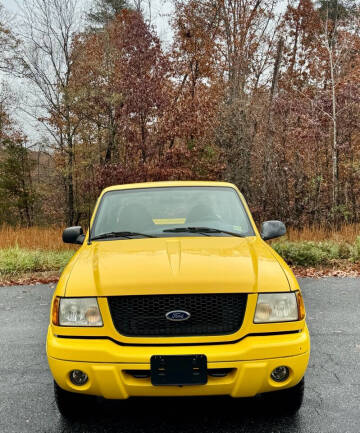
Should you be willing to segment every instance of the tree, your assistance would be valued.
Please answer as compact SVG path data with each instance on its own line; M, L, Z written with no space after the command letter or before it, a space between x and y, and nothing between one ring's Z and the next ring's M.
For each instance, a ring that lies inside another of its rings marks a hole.
M33 165L29 158L28 151L25 146L25 139L19 134L15 133L1 139L2 158L0 161L0 191L2 219L12 224L16 222L14 215L11 211L13 208L18 215L18 222L22 225L31 226L33 223L33 215L35 196L32 186L31 172Z
M4 86L1 86L0 89L0 139L4 139L4 137L6 137L10 130L11 124L9 117L8 110L9 100L11 99L11 95L8 91Z
M170 65L162 51L159 39L145 22L140 13L125 10L120 14L100 33L86 34L79 38L74 46L77 60L71 79L73 91L77 96L76 112L81 113L93 124L92 128L101 141L99 157L99 163L115 162L129 153L142 158L144 163L151 154L151 149L156 139L157 126L167 105L166 83L169 77Z
M323 0L319 10L322 20L322 31L319 35L318 39L321 47L325 49L326 54L327 72L327 80L329 83L331 91L331 112L324 111L331 121L332 125L332 205L334 214L336 220L339 203L339 156L338 133L338 113L337 90L343 78L343 65L356 48L357 39L352 36L357 35L360 29L359 13L356 9L348 8L346 4L336 0L324 1Z
M103 28L113 20L117 17L115 16L119 14L125 9L129 9L130 7L127 0L96 0L95 5L87 15L87 19L93 29Z
M80 159L88 162L88 171L92 170L99 186L104 186L107 182L156 180L157 179L203 177L213 169L218 169L218 162L211 167L209 161L213 159L209 143L202 141L211 128L213 107L217 104L213 89L203 81L204 75L195 76L188 73L188 64L175 54L170 58L163 50L159 39L152 28L144 19L142 14L133 10L124 10L100 32L91 32L79 36L74 45L77 60L72 76L72 90L77 99L76 110L85 117L78 131L83 148ZM183 83L183 73L190 79ZM81 184L86 185L86 179Z
M265 87L269 74L269 68L273 59L273 43L278 26L274 13L276 1L253 0L217 1L203 0L199 2L193 1L178 1L176 11L176 36L181 42L180 48L184 58L188 63L188 75L184 75L184 79L196 77L199 86L209 83L207 94L212 95L215 105L209 114L210 124L207 129L213 132L213 140L221 149L226 159L225 179L235 182L251 201L252 189L250 184L252 155L258 130L258 119L262 117L264 108L269 103L261 99L266 91ZM218 117L215 122L213 115L214 111Z
M66 223L71 226L78 218L75 207L73 175L75 135L81 121L81 117L73 115L73 108L74 100L69 88L69 81L71 76L74 60L72 53L72 46L74 34L79 30L79 12L77 0L31 0L24 5L24 20L23 31L21 32L22 46L20 54L21 74L31 82L36 88L36 96L33 104L34 110L33 114L44 126L55 142L55 147L63 156L63 165L61 173L66 197Z
M174 143L177 138L182 138L190 147L197 146L201 149L202 145L214 146L214 133L217 122L218 104L221 98L222 88L221 81L217 76L217 61L220 60L216 43L219 21L219 5L210 3L206 1L196 1L192 0L188 2L176 2L176 9L172 25L175 33L175 38L171 53L173 66L173 78L174 82L171 108L168 119L167 128L173 131L170 143Z
M285 11L277 0L176 0L172 20L173 42L165 49L145 14L146 0L98 0L87 17L92 28L83 28L78 17L78 0L30 0L25 3L25 25L20 30L22 46L11 35L9 22L0 17L0 68L11 74L14 57L21 63L21 75L29 80L28 110L41 124L47 133L30 151L24 135L14 124L8 96L3 92L0 98L0 124L3 203L13 193L13 220L26 224L66 220L68 225L84 221L100 189L110 184L169 179L222 179L235 182L246 195L256 220L278 218L294 226L313 222L329 224L360 220L360 17L358 4L350 0L290 0ZM32 160L37 160L37 171L32 166Z
M324 20L329 19L334 22L343 19L348 19L356 15L357 11L357 5L356 0L319 0L318 2L319 6L318 9L320 13L320 17Z
M16 38L11 30L9 26L9 18L4 9L0 3L0 71L10 72L13 68L13 60L15 51L18 46L18 42Z

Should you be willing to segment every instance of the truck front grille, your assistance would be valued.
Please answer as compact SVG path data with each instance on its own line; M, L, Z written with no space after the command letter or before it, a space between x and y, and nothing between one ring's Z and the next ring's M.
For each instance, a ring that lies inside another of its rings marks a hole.
M108 297L108 302L114 326L120 334L135 337L160 337L183 336L218 335L233 334L241 328L246 308L247 294L192 294L190 295L168 295L120 296ZM166 318L166 314L177 310L182 310L190 313L190 318L183 321L171 321Z

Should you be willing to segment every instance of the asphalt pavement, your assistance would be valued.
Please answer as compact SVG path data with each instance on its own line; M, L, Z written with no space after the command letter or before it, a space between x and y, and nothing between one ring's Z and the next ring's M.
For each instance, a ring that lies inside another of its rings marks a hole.
M65 422L59 414L54 403L52 378L48 369L45 351L45 342L51 297L54 287L46 285L7 287L0 287L0 433L44 432L49 433L90 432L195 433L285 432L290 433L319 432L356 433L360 431L360 328L359 312L360 300L360 279L347 279L325 278L299 280L304 294L312 343L310 362L306 377L305 399L303 406L297 415L290 417L276 416L268 412L261 401L254 399L247 400L219 397L171 399L130 399L126 401L102 401L96 414L87 414L86 421L71 423Z

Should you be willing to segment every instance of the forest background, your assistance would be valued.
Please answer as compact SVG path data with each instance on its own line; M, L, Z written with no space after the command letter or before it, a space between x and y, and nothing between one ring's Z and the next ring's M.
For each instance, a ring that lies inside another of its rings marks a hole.
M290 241L283 241L275 247L292 264L306 266L323 265L354 270L360 259L359 223L360 219L360 6L356 0L173 0L171 16L167 17L171 30L171 40L160 40L151 18L151 0L96 0L85 3L79 0L22 0L17 18L11 18L4 4L0 10L0 71L3 78L0 90L0 252L0 274L9 276L19 271L9 271L9 263L30 260L29 250L36 250L38 265L25 266L23 271L46 270L39 250L65 250L54 237L63 226L86 225L99 192L108 185L147 181L199 179L234 182L246 197L257 223L270 219L280 219L290 227ZM27 136L18 113L31 117L38 139ZM19 80L26 85L27 93L20 98L13 88ZM67 260L67 256L58 262L59 267Z

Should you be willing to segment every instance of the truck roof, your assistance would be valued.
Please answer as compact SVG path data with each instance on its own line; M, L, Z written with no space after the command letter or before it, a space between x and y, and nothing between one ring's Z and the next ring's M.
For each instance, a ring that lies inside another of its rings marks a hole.
M228 182L206 181L162 181L160 182L152 182L136 183L119 185L115 185L108 187L103 190L103 193L110 191L125 189L147 188L160 187L168 187L191 186L196 186L225 187L229 187L236 188L233 184Z

